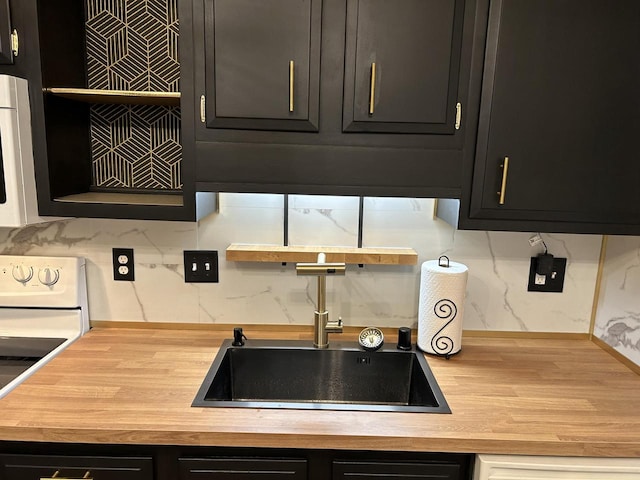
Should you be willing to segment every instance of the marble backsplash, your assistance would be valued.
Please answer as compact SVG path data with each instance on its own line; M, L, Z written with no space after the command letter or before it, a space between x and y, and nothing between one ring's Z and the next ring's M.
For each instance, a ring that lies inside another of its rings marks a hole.
M607 242L606 255L602 275L599 300L596 315L594 334L638 365L640 366L640 237L610 236Z
M83 256L87 259L90 315L91 320L246 324L312 324L315 295L314 278L296 276L294 265L226 262L224 252L229 243L283 243L283 195L232 194L220 194L219 211L196 223L91 219L71 219L17 229L0 228L0 254ZM541 246L529 246L530 233L459 231L433 216L433 199L366 198L364 206L363 246L412 247L420 254L417 266L348 266L346 276L327 279L328 307L331 317L341 316L347 326L416 326L421 262L445 255L470 267L463 328L470 330L529 331L588 333L602 236L542 234L551 254L569 259L563 294L527 292L529 258L541 252ZM289 197L289 244L357 246L358 198L351 197L293 196ZM189 284L184 282L183 253L185 249L219 250L220 282L216 284ZM113 281L111 247L135 248L135 282ZM624 335L624 344L634 343L637 350L640 312L626 314L625 329L603 320L603 335ZM639 242L635 252L635 265L640 265ZM640 283L640 268L635 272Z

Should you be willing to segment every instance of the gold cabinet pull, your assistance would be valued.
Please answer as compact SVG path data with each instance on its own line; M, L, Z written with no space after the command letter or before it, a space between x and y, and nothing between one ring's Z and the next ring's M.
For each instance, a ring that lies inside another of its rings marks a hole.
M462 110L462 106L460 102L459 101L456 105L456 110L455 125L454 125L456 130L459 130L461 125Z
M292 59L289 63L289 112L293 112L294 110L294 62Z
M376 78L376 64L374 61L371 65L371 73L370 88L369 111L369 115L373 115L374 111L375 92Z
M76 480L74 479L80 480L80 478L80 477L63 477L59 476L61 471L57 470L51 477L41 477L40 480L51 480L55 479L60 480ZM90 471L86 471L84 475L81 479L84 480L94 480L91 476L91 472Z
M18 56L19 50L19 38L18 33L16 29L13 29L11 34L10 37L11 46L11 50L14 56Z
M505 157L501 166L502 168L502 174L501 187L499 192L496 193L499 195L499 205L504 205L508 172L509 161L509 157Z

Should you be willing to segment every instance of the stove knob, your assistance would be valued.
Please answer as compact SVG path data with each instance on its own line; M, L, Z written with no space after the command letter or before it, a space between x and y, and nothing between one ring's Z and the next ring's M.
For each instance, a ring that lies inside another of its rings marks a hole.
M29 266L19 265L15 265L12 270L12 274L15 280L21 283L26 284L33 276L33 268Z
M59 271L56 269L52 269L48 267L40 270L38 274L39 281L44 285L51 286L55 284L59 279Z

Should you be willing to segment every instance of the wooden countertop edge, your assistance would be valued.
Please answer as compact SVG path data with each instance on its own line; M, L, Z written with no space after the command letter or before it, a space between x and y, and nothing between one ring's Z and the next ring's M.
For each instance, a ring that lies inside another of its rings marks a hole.
M527 455L640 458L640 443L610 442L599 442L533 441L513 439L501 440L486 438L457 438L435 437L424 438L389 436L345 436L310 434L246 433L219 432L206 434L199 432L164 430L154 430L150 431L117 429L109 430L45 428L29 429L22 427L2 427L0 431L2 441L61 443L114 444L157 446L186 446L312 449L387 451L467 453L476 454L509 454L520 455L525 450ZM171 443L166 442L171 437Z

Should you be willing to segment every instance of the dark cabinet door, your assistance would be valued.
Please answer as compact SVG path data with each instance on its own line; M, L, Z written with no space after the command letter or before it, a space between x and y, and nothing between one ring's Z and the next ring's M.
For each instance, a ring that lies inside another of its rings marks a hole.
M315 131L318 127L321 0L205 0L206 125L211 128L222 128L272 130Z
M475 20L479 13L476 0L181 0L181 31L194 47L181 52L181 96L184 148L192 148L196 166L196 187L201 191L220 191L360 195L461 197L463 146L475 141L481 65L474 50ZM377 63L374 114L368 115L371 62ZM456 103L462 103L462 121L459 131L456 127ZM294 62L294 82L289 81L290 61ZM293 113L289 102L293 85Z
M453 134L455 128L458 76L460 64L464 7L464 0L348 0L346 44L343 129L347 132L434 133Z
M333 480L344 480L354 478L361 480L378 480L383 479L387 480L404 479L425 480L429 479L452 480L463 480L463 469L461 465L457 464L434 463L428 462L387 462L365 461L333 461Z
M0 0L0 64L9 64L13 63L13 54L11 44L11 30L12 32L11 24L9 0Z
M151 457L114 457L80 456L28 455L1 455L0 460L0 477L4 480L38 480L58 477L66 479L75 479L90 478L96 480L153 480L153 462Z
M260 458L232 457L221 457L219 458L180 459L180 480L272 480L280 479L291 480L307 480L307 461L302 459Z
M603 224L640 224L640 163L638 157L640 122L640 60L640 3L635 0L619 0L614 3L602 0L492 0L490 8L482 98L470 211L470 218L545 221L548 231L568 229L565 222L587 222ZM607 226L589 228L607 234Z

